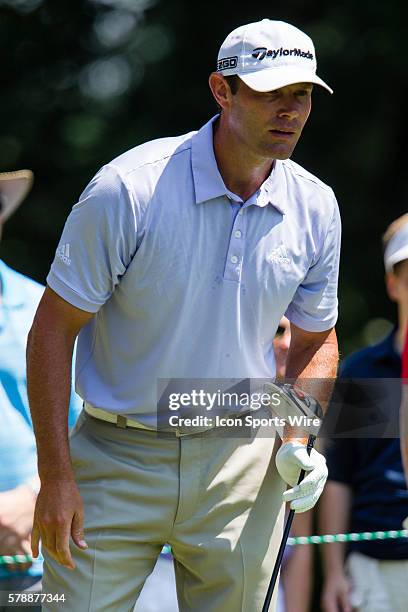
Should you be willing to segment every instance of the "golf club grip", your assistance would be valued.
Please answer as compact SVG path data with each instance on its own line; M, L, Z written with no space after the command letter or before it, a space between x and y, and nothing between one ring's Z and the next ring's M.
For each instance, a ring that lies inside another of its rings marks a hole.
M262 610L262 612L268 612L278 575L286 545L294 517L295 513L295 510L290 510L285 526L280 546L278 552L270 582L264 603ZM316 438L312 435L310 435L307 444L307 452L309 456L312 449ZM305 470L301 470L297 484L300 484L305 475Z

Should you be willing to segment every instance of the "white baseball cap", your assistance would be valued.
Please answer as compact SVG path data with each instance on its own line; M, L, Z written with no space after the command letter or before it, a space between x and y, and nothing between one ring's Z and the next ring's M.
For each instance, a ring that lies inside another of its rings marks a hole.
M20 171L0 173L0 197L1 201L0 214L0 221L2 222L6 221L22 202L28 193L33 183L33 173L29 170L18 170Z
M321 79L316 74L317 61L314 46L310 37L297 28L285 22L263 19L263 20L239 27L231 32L222 44L218 55L217 72L225 76L238 75L251 89L261 92L271 91L291 84L304 82L318 84L333 94L332 89Z
M408 259L408 221L395 233L389 241L384 254L384 263L386 272L391 272L396 264L404 260Z

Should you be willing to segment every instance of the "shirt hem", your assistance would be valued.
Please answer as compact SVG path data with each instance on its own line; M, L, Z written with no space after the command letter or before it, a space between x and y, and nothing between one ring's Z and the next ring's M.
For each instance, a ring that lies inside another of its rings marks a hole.
M49 287L62 298L72 305L82 310L95 314L101 306L101 304L96 304L88 301L83 298L70 287L62 281L51 271L48 275L46 280Z

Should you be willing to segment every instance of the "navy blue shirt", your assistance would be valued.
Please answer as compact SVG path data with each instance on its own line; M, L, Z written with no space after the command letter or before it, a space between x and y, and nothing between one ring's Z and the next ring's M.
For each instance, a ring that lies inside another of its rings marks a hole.
M402 529L402 522L408 514L408 491L406 487L398 438L338 438L331 441L326 453L329 475L329 480L340 482L350 486L352 490L352 505L349 529L354 532L395 530ZM400 378L401 359L394 348L395 330L381 342L373 346L365 348L355 353L345 360L341 367L340 378ZM392 540L360 542L350 542L349 550L358 551L373 558L393 560L408 559L408 538ZM393 393L391 401L399 408L400 394Z

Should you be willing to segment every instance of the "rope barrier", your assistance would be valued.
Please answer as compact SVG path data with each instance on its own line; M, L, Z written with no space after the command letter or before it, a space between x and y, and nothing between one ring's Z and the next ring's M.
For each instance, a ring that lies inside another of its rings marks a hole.
M318 535L299 537L289 537L288 541L288 545L318 544L338 542L344 542L367 541L391 539L403 538L408 537L408 530L392 530L390 531L381 531L369 532L336 534Z
M0 556L0 565L11 564L20 564L29 563L33 561L31 555L14 555L12 556L7 555L3 556Z
M390 531L383 531L352 533L346 533L319 535L295 537L289 537L288 541L288 545L323 544L337 542L346 542L367 541L393 539L404 538L408 537L408 530L392 530ZM0 556L0 565L13 564L21 564L34 561L30 555L19 555L7 556ZM162 550L162 553L167 554L171 553L171 546L165 545Z

